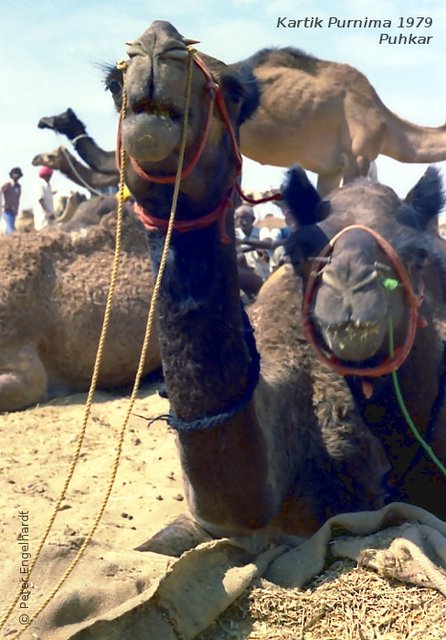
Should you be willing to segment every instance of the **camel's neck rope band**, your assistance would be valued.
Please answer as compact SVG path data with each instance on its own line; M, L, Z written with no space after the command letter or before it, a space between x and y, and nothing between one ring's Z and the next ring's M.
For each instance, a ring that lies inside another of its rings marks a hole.
M352 225L345 228L335 235L318 257L326 257L332 252L334 244L340 236L351 230L361 230L370 234L388 257L403 287L409 310L408 326L405 339L402 345L396 348L393 357L388 357L379 365L368 367L361 367L347 364L332 354L327 354L320 346L312 316L312 305L321 272L320 265L315 262L311 269L304 296L303 307L303 329L305 337L315 351L319 359L338 373L345 376L378 377L388 374L398 369L406 359L412 349L417 327L423 325L423 320L419 315L418 310L424 300L422 295L417 296L413 290L409 275L398 255L391 245L378 233L369 227L361 225Z
M225 230L225 215L229 208L232 204L235 187L233 186L227 193L225 197L213 211L203 217L187 221L175 221L174 226L174 230L180 233L186 233L190 231L204 228L217 221L219 222L221 242L228 245L231 241ZM162 219L152 215L147 209L138 204L134 204L134 210L136 214L145 227L150 231L159 230L166 231L168 227L168 220Z
M83 134L80 134L71 139L71 142L75 147L77 143L78 142L83 139L90 139L91 141L91 136L86 133L81 133Z
M247 372L247 384L242 396L230 407L220 413L211 415L207 415L192 421L187 421L177 417L171 411L166 418L169 425L178 432L188 432L209 429L223 424L233 417L243 409L252 398L259 380L260 368L260 356L257 350L253 330L247 314L242 305L241 306L245 341L248 351L250 360L249 360Z

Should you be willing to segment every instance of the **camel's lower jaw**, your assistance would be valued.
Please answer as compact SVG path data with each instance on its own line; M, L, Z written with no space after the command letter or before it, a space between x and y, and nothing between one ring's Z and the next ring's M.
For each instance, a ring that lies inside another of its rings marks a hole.
M122 125L122 142L127 153L140 162L159 162L168 158L179 145L181 138L181 122L173 120L169 117L155 114L149 114L144 112L126 117Z
M344 361L359 362L367 360L375 356L382 346L385 334L385 327L376 323L371 324L359 327L352 325L345 326L340 328L326 327L320 327L322 335L329 349L335 356Z

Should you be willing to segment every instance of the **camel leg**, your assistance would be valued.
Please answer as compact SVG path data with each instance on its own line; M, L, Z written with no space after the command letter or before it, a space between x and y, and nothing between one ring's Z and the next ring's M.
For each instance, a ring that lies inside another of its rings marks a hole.
M369 174L371 163L369 159L365 156L362 155L352 159L351 158L344 171L343 182L345 184L354 180L359 177L367 177Z
M318 175L317 184L317 189L319 193L322 198L340 185L342 180L343 175L341 171L339 173L328 175Z
M0 412L13 411L22 409L45 399L47 391L47 374L34 346L28 345L18 350L8 347L0 349Z

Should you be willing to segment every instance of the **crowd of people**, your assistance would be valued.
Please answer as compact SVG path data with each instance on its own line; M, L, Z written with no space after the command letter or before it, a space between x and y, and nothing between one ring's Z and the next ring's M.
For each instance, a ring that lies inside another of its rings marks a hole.
M36 181L35 194L35 203L33 207L34 219L34 226L36 230L41 230L54 224L56 219L54 208L54 199L53 192L50 181L54 171L48 167L44 166L39 169ZM24 176L20 167L13 167L9 173L10 179L1 186L0 191L0 202L1 218L3 229L3 234L8 235L16 230L16 220L19 210L21 191L20 179Z
M286 260L285 243L291 234L293 226L293 220L288 211L283 211L276 205L270 205L263 211L259 211L260 207L254 207L244 204L235 209L237 253L241 288L248 300L254 298L263 283L271 273L277 269Z

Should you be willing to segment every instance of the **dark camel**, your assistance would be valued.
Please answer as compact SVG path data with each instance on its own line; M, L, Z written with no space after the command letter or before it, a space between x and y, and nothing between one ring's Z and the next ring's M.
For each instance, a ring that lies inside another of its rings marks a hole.
M377 441L364 429L347 393L342 414L323 400L327 378L314 388L310 350L299 334L299 302L282 290L285 307L280 315L276 301L260 302L254 311L256 346L250 324L240 305L231 195L239 167L231 135L258 106L251 78L202 55L218 86L219 108L212 106L209 79L197 61L193 66L191 100L185 166L189 174L181 182L176 223L158 303L160 349L171 408L170 424L176 429L188 504L194 519L214 535L252 533L257 530L310 534L333 513L379 506L383 500L380 482L387 465ZM122 90L126 90L128 105L122 124L122 142L132 160L127 164L126 181L138 204L139 213L147 227L152 264L158 269L172 197L172 183L157 183L158 178L171 179L176 171L184 113L183 95L189 44L171 24L157 20L142 36L129 45L125 76L117 67L110 70L105 84L112 88L116 107L121 108ZM211 125L200 155L195 158L209 114ZM262 370L258 376L259 350ZM299 288L295 277L290 286Z
M435 318L444 305L445 277L445 254L437 235L431 228L444 203L443 189L438 172L431 167L402 202L389 187L360 180L333 192L328 200L322 201L297 168L290 172L282 190L301 227L290 239L288 248L295 271L307 283L310 270L320 270L312 294L308 294L308 337L322 348L322 357L345 376L354 400L370 430L381 440L391 467L387 480L390 499L410 502L423 507L446 519L446 478L422 449L410 431L399 404L390 371L381 369L390 353L389 333L393 333L395 358L403 357L403 347L411 331L411 313L415 321L415 306L421 303L418 313L423 320L416 330L413 345L407 344L408 358L401 361L397 374L404 401L415 424L442 463L446 465L446 408L444 404L446 365L445 345L436 327ZM390 244L401 262L402 268L390 257L382 240L361 229L349 229L334 241L332 252L317 267L312 261L335 235L350 225L364 225L376 232ZM305 212L306 218L317 218L318 223L305 225L300 204L304 195L309 205Z

